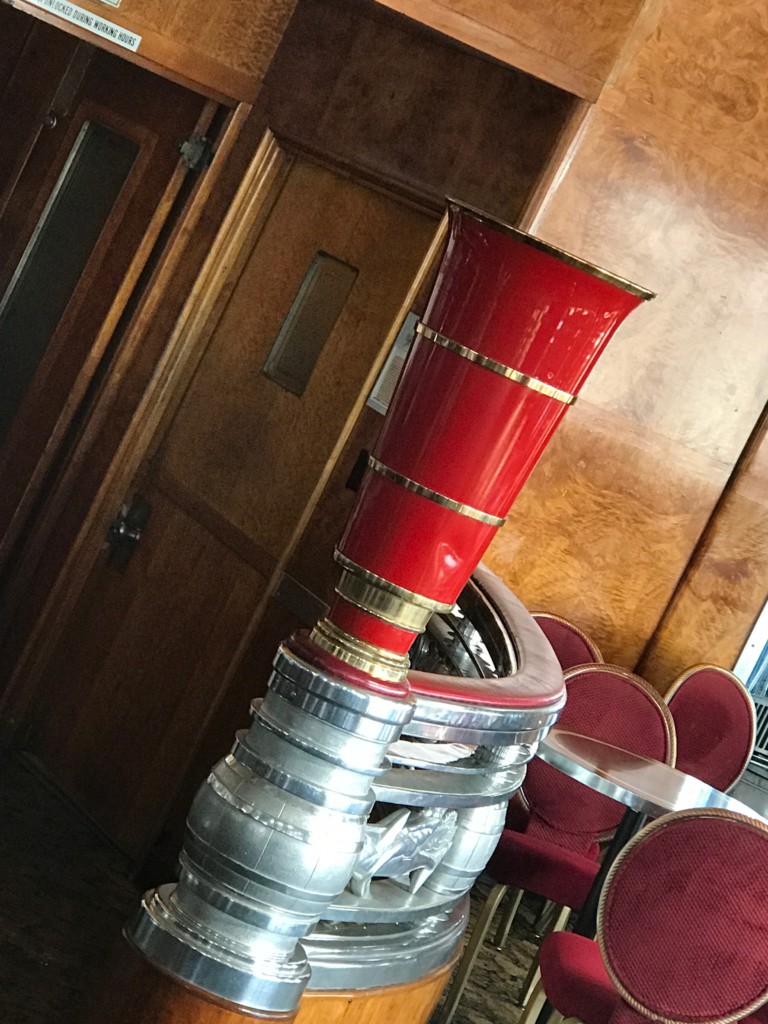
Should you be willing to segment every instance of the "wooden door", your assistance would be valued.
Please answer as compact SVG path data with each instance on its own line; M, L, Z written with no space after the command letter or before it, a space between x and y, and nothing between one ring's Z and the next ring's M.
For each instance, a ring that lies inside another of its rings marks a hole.
M282 170L243 248L219 254L217 287L200 301L217 309L195 370L158 447L136 476L135 485L152 514L129 562L121 569L104 553L97 562L41 672L24 742L58 782L130 856L139 857L156 836L242 649L252 635L262 607L324 485L405 312L436 227L436 218L308 159L281 153ZM305 306L312 306L309 344L317 359L311 367L305 351L292 355L284 328L300 321ZM320 263L330 275L319 295L312 291ZM253 695L263 691L266 680L253 680ZM276 338L283 344L282 359L275 359Z
M3 5L0 9L0 36L6 30L15 44L13 65L0 80L0 132L7 141L0 154L0 480L0 567L10 555L45 485L65 451L73 427L83 415L97 382L107 374L122 316L149 265L152 251L171 215L188 173L180 158L179 145L185 138L208 129L217 104Z

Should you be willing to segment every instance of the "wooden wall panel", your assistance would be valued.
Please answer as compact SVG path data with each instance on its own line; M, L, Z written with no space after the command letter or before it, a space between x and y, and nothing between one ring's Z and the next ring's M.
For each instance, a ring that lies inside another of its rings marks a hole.
M602 102L605 106L625 107L635 124L648 115L665 117L684 127L686 136L706 138L709 145L729 154L741 174L766 179L765 140L768 129L768 83L759 70L768 63L768 10L753 0L677 0L665 5L663 17L653 27Z
M570 412L522 493L485 559L531 610L555 611L574 621L596 640L606 660L630 666L636 662L665 608L727 475L716 465L690 449L634 425L621 416L580 401Z
M582 393L585 399L732 467L764 405L768 374L763 323L768 310L768 295L762 285L768 256L768 211L766 190L741 174L737 159L693 135L684 138L666 122L659 121L653 134L647 124L639 137L624 117L598 109L590 116L565 183L534 226L540 235L657 291L658 297L637 310L612 341Z
M607 655L632 667L637 661L685 576L687 589L664 625L664 657L648 654L642 664L650 679L661 687L702 652L683 635L688 628L700 639L718 618L722 634L712 654L730 658L765 598L765 581L738 582L731 564L700 553L700 540L768 398L765 269L768 264L768 196L763 178L745 154L764 146L762 113L740 121L751 107L727 103L717 81L762 81L765 21L749 4L709 3L690 33L689 2L666 3L659 23L621 60L620 73L586 120L583 130L532 225L536 234L658 291L658 296L623 325L583 392L583 407L568 414L563 431L530 480L511 519L494 544L488 560L533 605L547 605L593 629ZM766 558L764 530L757 525L763 509L739 492L721 536L738 553L736 563L762 566ZM703 609L698 584L721 604L738 607L737 620ZM735 30L734 7L744 16Z
M336 161L342 161L441 207L447 194L509 221L516 221L576 103L571 95L509 67L492 63L377 6L327 0L300 0L266 79L258 102L273 132Z
M34 24L19 12L13 11L10 7L4 6L0 11L0 30L2 41L0 48L0 97L1 97L13 74L30 32Z
M606 80L643 4L643 0L617 0L596 4L578 0L562 0L554 4L515 0L500 3L493 0L378 0L383 4L514 66L590 100L594 100Z
M732 480L658 629L652 638L640 662L640 671L660 682L672 680L679 672L679 667L703 661L731 666L735 663L768 594L768 418L764 418L753 445L738 473Z
M99 35L81 28L37 5L36 0L9 0L14 6L36 17L54 24L62 30L214 96L249 102L254 98L295 4L295 0L230 0L226 3L213 4L198 0L122 0L118 10L106 7L95 0L80 0L77 6L140 36L141 42L135 52L107 41Z
M238 643L267 582L208 531L157 490L146 493L152 509L151 523L126 569L121 570L103 559L72 615L66 636L48 663L48 686L38 696L37 714L23 741L61 786L129 856L139 856L155 836L219 696L232 648Z

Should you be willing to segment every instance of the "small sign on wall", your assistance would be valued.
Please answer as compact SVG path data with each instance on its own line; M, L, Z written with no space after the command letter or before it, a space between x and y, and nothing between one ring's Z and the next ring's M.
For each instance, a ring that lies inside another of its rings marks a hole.
M137 51L143 37L78 6L65 0L27 0L30 4L51 12L66 21L111 42L116 45L133 51ZM117 0L112 6L118 6L121 0Z
M416 313L409 312L396 338L367 400L367 405L382 414L386 414L391 399L401 371L414 337L415 329L419 319Z

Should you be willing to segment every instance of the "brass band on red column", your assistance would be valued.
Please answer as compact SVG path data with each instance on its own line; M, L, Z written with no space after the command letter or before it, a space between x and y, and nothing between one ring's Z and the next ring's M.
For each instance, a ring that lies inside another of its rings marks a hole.
M451 204L448 242L431 295L353 511L336 553L343 570L333 607L311 636L323 649L381 679L401 679L408 667L407 651L433 611L451 607L491 541L566 410L573 403L590 370L621 322L650 292L511 227L493 221L471 209Z

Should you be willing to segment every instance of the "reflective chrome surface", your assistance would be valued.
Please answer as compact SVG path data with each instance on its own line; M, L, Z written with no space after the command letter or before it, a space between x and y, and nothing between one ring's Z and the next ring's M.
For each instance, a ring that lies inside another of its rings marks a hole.
M538 754L543 760L596 791L614 799L633 809L653 817L675 811L696 808L723 808L752 817L762 817L754 809L692 777L667 765L577 733L554 728L540 746Z
M337 921L323 921L303 942L312 967L311 989L315 991L330 990L358 990L370 987L374 978L377 985L398 985L414 981L439 968L449 960L462 939L469 915L469 899L465 896L448 910L426 917L422 913L415 923L406 922L364 923Z
M279 648L265 699L253 702L251 728L238 733L232 752L214 767L193 803L188 819L179 882L148 893L128 938L152 961L193 986L258 1013L290 1013L305 989L361 988L414 981L447 962L460 942L466 919L466 895L491 856L503 828L507 801L523 780L526 766L563 705L559 664L519 603L506 608L514 623L475 584L461 597L460 607L431 632L431 659L467 658L464 669L475 667L477 685L497 687L478 704L458 694L476 684L469 679L420 675L418 688L433 687L433 696L404 700L361 688L308 661L306 640L291 640ZM531 700L537 673L554 673L544 700ZM457 746L456 736L472 741Z
M386 751L413 712L413 705L354 687L311 666L286 644L279 649L266 698L255 707L251 728L238 736L233 752L216 765L197 794L189 815L178 884L149 893L128 936L151 960L214 995L264 1013L294 1010L309 977L309 967L298 939L315 927L333 898L346 887L364 843L366 821L375 797L370 784L384 768Z

